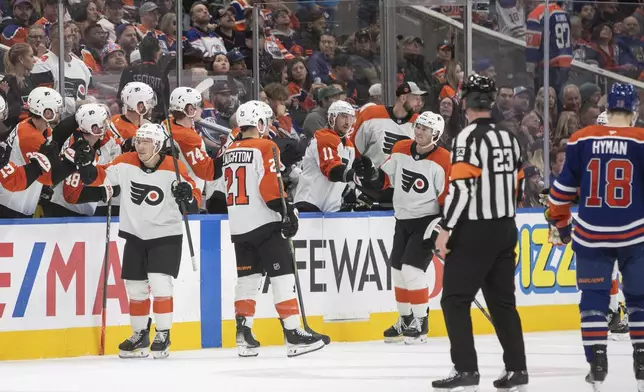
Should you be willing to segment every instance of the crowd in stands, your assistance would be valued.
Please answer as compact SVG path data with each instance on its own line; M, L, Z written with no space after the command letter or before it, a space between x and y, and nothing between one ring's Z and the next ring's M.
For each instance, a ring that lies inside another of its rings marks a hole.
M9 115L0 129L3 139L18 122L27 117L26 96L37 86L59 87L59 56L65 56L65 118L73 114L80 103L96 101L106 103L114 114L123 113L119 94L127 82L138 81L151 84L160 103L154 115L162 120L179 71L184 85L194 87L208 77L215 81L204 93L203 119L231 129L236 127L234 115L238 105L253 98L253 76L260 74L260 99L270 105L275 115L271 137L295 140L295 145L303 149L316 130L327 126L327 109L336 100L346 100L359 110L367 105L382 104L381 32L376 0L357 0L357 22L350 27L338 25L348 7L337 1L309 0L289 4L279 0L235 0L230 3L183 1L182 31L177 32L176 0L147 1L133 0L64 0L65 15L58 15L58 0L15 0L3 3L0 43L8 47L2 54L0 92L9 104ZM496 79L499 90L493 115L498 124L517 134L521 142L529 179L523 207L538 206L538 192L556 177L562 167L566 141L577 129L594 123L604 108L605 87L586 75L581 76L571 70L549 88L549 99L546 103L538 70L532 70L532 78L509 78L506 72L497 75L497 69L507 69L509 59L478 50L473 61L473 71ZM591 2L556 2L570 19L569 38L574 59L634 79L644 80L644 5L599 1ZM458 100L460 87L466 71L453 36L437 30L438 44L429 46L422 37L397 36L397 84L410 80L429 93L413 111L431 110L444 116L446 127L440 144L449 149L452 139L467 124ZM529 28L543 2L533 0L496 2L475 7L474 23L528 41L534 38ZM226 139L211 127L198 128L213 156ZM461 21L464 7L437 7L436 10ZM544 143L549 143L550 179L544 179ZM544 111L548 112L550 140L544 140ZM177 70L175 58L180 50L183 60L182 69ZM253 51L259 51L259 69L253 66ZM254 7L259 7L259 21L253 21ZM512 64L524 72L527 64ZM64 53L60 53L60 42L64 43Z

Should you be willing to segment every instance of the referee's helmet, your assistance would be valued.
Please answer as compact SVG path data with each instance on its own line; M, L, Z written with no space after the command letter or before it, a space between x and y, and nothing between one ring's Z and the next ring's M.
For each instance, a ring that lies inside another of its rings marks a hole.
M461 94L461 99L465 100L467 108L478 110L491 110L496 97L497 90L494 81L488 77L475 74L471 74L463 84Z

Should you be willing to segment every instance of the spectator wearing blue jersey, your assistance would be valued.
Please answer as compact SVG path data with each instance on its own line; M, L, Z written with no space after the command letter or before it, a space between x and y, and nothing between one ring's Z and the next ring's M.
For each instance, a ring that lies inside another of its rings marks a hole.
M308 60L307 67L313 79L320 78L321 82L327 84L331 82L331 78L330 78L332 67L332 61L335 56L336 42L336 37L329 32L325 32L321 36L319 44L319 49L310 56Z
M561 90L567 80L572 60L572 40L569 16L557 3L549 3L549 22L550 42L543 42L543 36L546 6L545 2L540 4L529 14L526 27L526 66L528 73L533 74L535 81L535 91L543 84L544 45L549 45L549 79L557 94L561 94Z

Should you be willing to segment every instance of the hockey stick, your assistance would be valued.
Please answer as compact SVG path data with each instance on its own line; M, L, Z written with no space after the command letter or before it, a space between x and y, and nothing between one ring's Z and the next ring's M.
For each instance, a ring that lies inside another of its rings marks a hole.
M331 341L329 336L317 333L310 328L307 321L305 312L302 292L300 283L298 270L293 244L289 238L289 246L294 269L295 284L296 286L298 298L300 306L300 311L303 322L304 328L307 332L323 341L325 345L328 345ZM273 157L277 175L279 192L281 201L284 220L289 220L288 216L287 207L280 167L280 162L276 147L273 147Z
M106 332L106 317L107 295L109 256L110 238L111 216L111 207L112 199L110 198L107 205L106 226L105 248L103 266L103 284L102 303L101 326L101 335L100 340L99 355L103 356L105 354Z
M172 131L171 128L171 122L169 118L169 113L164 99L162 99L166 124L169 136L171 151L177 183L181 182L177 154ZM192 263L193 271L197 272L197 261L195 255L188 219L187 214L187 207L184 202L180 202L180 207L186 232L189 248L190 255Z
M205 79L196 86L195 89L196 90L201 94L210 89L214 84L214 80L210 77L206 78L208 79Z
M475 297L473 300L474 303L493 326L494 326L493 320L488 312L480 303ZM437 258L445 265L446 261L442 258L434 251L434 256Z

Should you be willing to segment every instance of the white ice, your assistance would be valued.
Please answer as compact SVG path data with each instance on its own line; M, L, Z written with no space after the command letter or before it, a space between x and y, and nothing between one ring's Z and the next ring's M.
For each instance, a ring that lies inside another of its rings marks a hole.
M0 362L0 392L103 392L135 391L156 392L162 391L263 392L359 392L432 391L431 381L448 375L451 368L447 338L435 338L420 346L391 345L380 342L352 343L334 343L315 353L296 358L285 358L285 347L263 347L258 358L238 358L235 349L212 349L193 351L173 352L167 360L155 360L151 358L122 360L116 357L85 357L66 359ZM531 392L592 391L591 387L583 381L587 371L578 332L536 333L526 335L527 353ZM603 390L610 392L636 391L632 370L632 350L629 340L609 342L609 374ZM496 391L491 385L502 369L501 349L494 335L476 337L481 378L480 392Z

